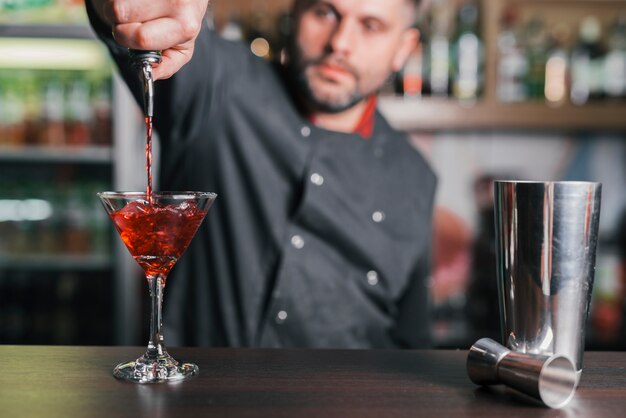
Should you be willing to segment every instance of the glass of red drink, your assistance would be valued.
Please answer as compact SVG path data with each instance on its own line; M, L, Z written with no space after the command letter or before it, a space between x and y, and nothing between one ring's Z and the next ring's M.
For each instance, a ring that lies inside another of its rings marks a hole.
M181 380L199 373L196 364L178 362L167 353L161 329L163 292L168 274L189 244L203 220L217 195L209 192L154 192L149 195L143 192L100 192L98 196L128 250L145 272L149 287L151 301L150 337L146 353L134 361L118 364L112 374L117 378L138 383L154 383Z

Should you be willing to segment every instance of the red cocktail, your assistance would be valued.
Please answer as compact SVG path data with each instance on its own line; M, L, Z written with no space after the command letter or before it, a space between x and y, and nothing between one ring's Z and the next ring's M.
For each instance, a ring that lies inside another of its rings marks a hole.
M165 205L151 204L146 201L132 201L124 207L109 214L124 243L133 257L148 275L167 275L170 270L187 247L207 212L190 203L170 204Z

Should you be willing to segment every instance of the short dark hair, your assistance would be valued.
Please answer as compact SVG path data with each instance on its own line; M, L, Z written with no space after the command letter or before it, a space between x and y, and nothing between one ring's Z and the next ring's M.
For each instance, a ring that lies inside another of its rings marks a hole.
M431 0L407 0L412 4L415 9L412 20L414 21L423 14L425 8L427 8ZM291 13L296 15L298 10L302 10L309 6L309 5L316 0L295 0L292 4L292 8Z

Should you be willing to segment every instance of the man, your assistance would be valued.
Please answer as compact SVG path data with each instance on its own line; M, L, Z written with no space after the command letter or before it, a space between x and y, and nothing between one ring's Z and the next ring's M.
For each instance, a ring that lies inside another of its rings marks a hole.
M419 2L410 0L296 0L293 9L295 29L282 63L269 63L253 56L247 48L221 39L202 25L207 1L129 0L94 0L88 9L92 24L109 48L131 89L140 100L137 73L129 66L126 48L162 51L163 62L153 70L156 82L154 122L161 140L161 190L217 191L219 199L169 278L165 312L166 335L170 344L229 346L302 347L420 347L429 343L427 292L432 208L436 179L421 155L410 146L405 135L392 130L376 110L376 92L391 72L400 69L417 40L418 31L411 27Z

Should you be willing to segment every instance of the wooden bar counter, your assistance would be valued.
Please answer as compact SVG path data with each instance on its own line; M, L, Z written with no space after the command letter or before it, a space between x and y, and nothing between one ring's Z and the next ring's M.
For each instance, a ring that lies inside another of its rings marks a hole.
M626 352L589 352L585 354L582 380L574 398L564 409L556 410L548 409L503 387L480 388L470 382L465 369L467 351L433 350L295 350L172 348L170 352L176 359L194 362L200 367L200 375L178 384L139 385L118 381L110 373L117 363L138 357L145 348L137 347L0 346L0 417L116 417L323 417L503 417L507 418L522 417L624 417L626 413Z

